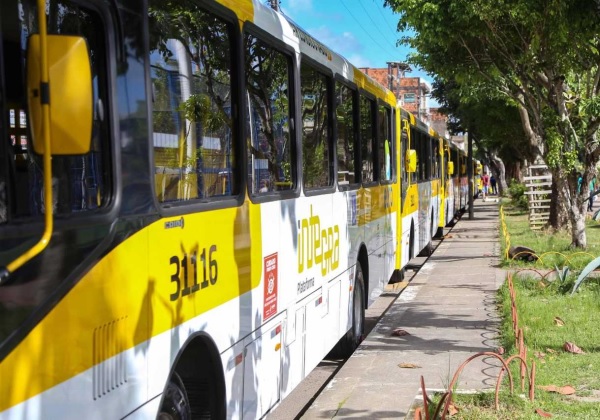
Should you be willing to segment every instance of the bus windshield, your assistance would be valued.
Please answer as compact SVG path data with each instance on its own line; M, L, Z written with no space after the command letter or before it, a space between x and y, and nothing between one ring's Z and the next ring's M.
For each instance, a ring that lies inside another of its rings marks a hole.
M4 267L39 239L43 227L44 201L42 156L33 151L28 111L26 77L27 39L38 31L36 2L32 0L4 0L0 5L0 227L5 229L0 236L0 267ZM104 26L98 14L67 0L53 0L47 3L48 34L84 36L90 53L93 83L94 116L92 145L89 153L81 155L54 155L52 161L53 211L57 218L64 219L86 213L96 213L107 205L110 188L108 165L108 123L105 119L106 91L105 85L106 50L103 34ZM50 296L61 276L48 275L29 283L23 280L32 276L26 270L40 270L30 266L15 276L13 283L3 287L0 297L0 316L3 320L0 327L0 343L30 314Z

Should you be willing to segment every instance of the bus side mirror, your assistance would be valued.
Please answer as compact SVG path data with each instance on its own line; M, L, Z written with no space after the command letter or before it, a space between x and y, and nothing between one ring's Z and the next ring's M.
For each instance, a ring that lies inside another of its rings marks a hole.
M448 162L447 165L447 171L448 175L453 175L454 173L454 163L452 162Z
M405 163L406 167L406 172L408 173L412 173L416 172L417 165L417 161L416 150L411 149L406 151Z
M41 86L40 53L40 35L34 34L29 37L27 48L27 83L29 114L34 151L39 154L44 154L42 130L42 97L45 96L45 101L49 100L50 110L50 124L51 154L62 155L74 155L88 153L91 145L93 112L92 80L89 54L85 39L77 36L47 35L48 62L50 89Z

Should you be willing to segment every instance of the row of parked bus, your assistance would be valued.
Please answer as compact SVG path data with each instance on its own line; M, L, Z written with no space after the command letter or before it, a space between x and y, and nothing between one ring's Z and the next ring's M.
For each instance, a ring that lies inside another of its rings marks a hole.
M397 105L395 96L285 17L254 0L159 1L3 0L0 6L0 384L0 417L8 419L97 418L261 418L271 411L330 351L348 356L362 340L365 310L415 255L432 253L432 241L468 206L467 154Z

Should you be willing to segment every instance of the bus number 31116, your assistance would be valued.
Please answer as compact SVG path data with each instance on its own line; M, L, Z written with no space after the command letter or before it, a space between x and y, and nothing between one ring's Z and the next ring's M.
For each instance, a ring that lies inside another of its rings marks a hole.
M217 262L213 255L217 250L217 246L213 245L209 248L207 257L207 249L203 248L199 256L201 267L201 283L198 283L198 259L197 252L193 252L189 255L185 254L181 260L177 255L170 258L170 265L174 265L174 272L171 276L171 282L175 284L175 292L170 295L170 300L174 301L183 296L189 295L216 283L218 276L218 267ZM192 266L193 274L192 285L189 284L188 257ZM183 271L183 276L181 277L181 271Z

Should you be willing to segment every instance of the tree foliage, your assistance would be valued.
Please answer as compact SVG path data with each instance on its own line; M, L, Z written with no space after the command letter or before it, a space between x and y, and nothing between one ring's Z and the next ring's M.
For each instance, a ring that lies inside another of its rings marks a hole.
M448 123L449 131L453 134L469 132L475 142L483 160L489 160L492 155L498 155L505 163L511 164L532 158L531 151L522 145L527 143L519 118L518 109L514 102L508 100L504 97L493 97L487 96L475 99L471 96L461 97L460 91L455 82L449 82L438 80L433 83L432 96L441 104L440 111L449 116Z
M523 129L528 141L522 147L529 147L536 156L544 159L553 170L556 194L553 198L554 212L567 214L571 227L573 246L586 246L586 241L582 221L585 216L585 202L577 194L577 171L583 171L585 183L594 176L596 164L600 156L597 134L600 123L599 89L600 79L600 16L598 2L577 0L567 2L559 0L385 0L385 4L400 13L399 30L404 31L410 29L413 35L403 38L403 42L411 46L417 51L409 60L445 81L456 82L462 95L481 99L484 95L503 96L517 105ZM559 227L561 218L557 216L556 223Z

